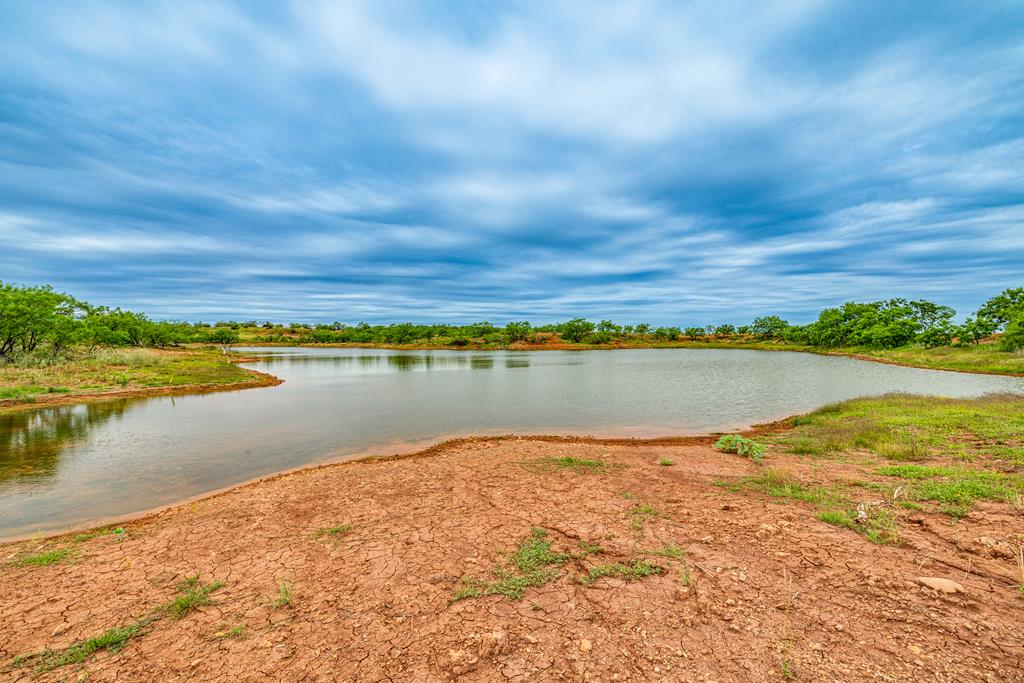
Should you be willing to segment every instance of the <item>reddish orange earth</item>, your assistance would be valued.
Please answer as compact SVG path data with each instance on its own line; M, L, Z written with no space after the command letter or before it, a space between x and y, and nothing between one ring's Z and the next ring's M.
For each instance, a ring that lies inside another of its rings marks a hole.
M40 550L69 547L71 555L54 565L0 567L0 659L58 650L141 618L177 595L175 586L188 576L224 583L205 603L177 619L166 615L145 625L117 651L102 649L80 661L45 672L33 657L2 670L3 680L176 681L774 681L1024 681L1024 597L1017 586L1016 559L994 540L1024 532L1024 517L1007 506L982 505L954 526L937 514L913 512L901 522L901 545L874 545L859 533L818 522L809 506L726 489L719 482L756 473L758 465L699 443L628 443L515 439L464 439L409 457L332 465L258 482L128 524L122 532L0 545L0 559L6 562ZM496 583L498 564L511 573L510 554L533 533L562 559L546 567L545 583L525 589L521 599L498 594L452 601L467 577ZM771 454L768 464L820 481L864 476L854 465ZM570 457L609 463L597 473L555 468L548 459ZM953 593L922 585L921 576L953 581ZM645 577L623 577L615 567L648 567Z

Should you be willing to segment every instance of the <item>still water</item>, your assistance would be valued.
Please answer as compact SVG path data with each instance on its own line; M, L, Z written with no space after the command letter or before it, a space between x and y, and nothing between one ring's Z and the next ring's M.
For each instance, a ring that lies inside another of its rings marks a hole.
M496 433L562 433L649 436L731 430L810 410L835 401L896 391L957 397L997 392L1024 393L1024 379L923 370L800 353L692 349L517 352L495 351L397 351L362 349L252 348L238 350L261 361L246 365L286 380L275 387L192 396L137 399L48 408L0 417L0 537L64 528L160 506L276 471L371 451L381 453L453 435Z

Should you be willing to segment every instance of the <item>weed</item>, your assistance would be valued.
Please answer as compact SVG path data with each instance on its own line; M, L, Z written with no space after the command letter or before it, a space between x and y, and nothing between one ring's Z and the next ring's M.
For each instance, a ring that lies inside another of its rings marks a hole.
M6 565L16 567L40 567L47 566L59 563L68 559L74 554L72 550L67 548L61 548L25 556L9 561Z
M667 457L663 457L658 460L658 465L663 466L671 466L675 464L675 461Z
M224 586L224 582L216 581L203 585L196 574L183 580L178 586L179 596L164 606L166 613L174 619L179 619L190 613L196 608L210 603L209 594Z
M246 634L245 626L241 625L235 625L228 629L215 633L213 637L217 639L240 638L244 638Z
M722 435L714 445L715 449L725 452L731 452L751 459L757 463L761 463L763 459L764 445L739 435Z
M582 551L577 556L585 557L588 555L602 553L603 551L599 544L587 542L588 541L581 540L578 544Z
M680 571L680 581L684 587L689 587L692 581L692 576L691 569L689 563L684 562L683 566Z
M80 663L101 650L116 652L123 648L129 640L143 633L146 628L166 616L177 618L185 616L198 606L209 603L208 595L224 585L218 581L203 585L198 576L187 577L176 587L181 596L167 603L158 606L142 617L127 624L110 628L97 636L73 643L66 647L58 650L46 649L40 652L17 657L8 667L13 668L23 666L31 662L37 662L38 671L48 671L68 665Z
M797 678L797 670L789 659L783 659L780 663L780 675L785 680L793 680Z
M672 544L668 544L661 549L648 551L645 554L676 559L681 559L685 557L685 551L678 547Z
M524 539L509 559L511 567L499 566L494 570L495 580L490 581L478 578L466 577L462 579L462 587L456 590L452 598L452 602L464 599L499 594L515 600L523 599L526 588L544 585L558 576L560 572L552 567L566 563L570 558L570 554L557 552L552 549L552 542L547 539L547 530L534 527L528 537Z
M580 577L580 582L586 585L591 585L597 580L604 577L619 577L628 580L637 580L651 575L664 573L665 569L660 566L652 564L642 559L636 559L631 564L615 563L604 564L591 567L587 574Z
M647 505L638 505L630 511L630 527L636 530L641 529L644 523L648 520L658 516L659 514L657 510L651 506Z
M314 539L319 539L325 536L330 536L332 537L344 535L351 531L352 525L348 524L340 524L329 527L321 528L314 533Z
M270 599L270 605L272 609L282 608L292 604L292 587L290 583L283 581L279 583L278 590L278 597Z
M635 500L636 496L636 495L630 492L623 492L622 494L623 498L627 499L628 500Z
M869 541L881 545L894 544L899 542L895 521L890 514L881 509L873 509L871 513L866 512L867 506L860 508L865 511L863 515L858 514L859 510L824 510L817 513L816 518L820 521L836 526L853 530L863 534Z
M622 469L624 466L596 459L586 459L569 456L557 457L550 456L522 464L525 469L534 472L555 472L568 470L578 474L604 474L614 470Z

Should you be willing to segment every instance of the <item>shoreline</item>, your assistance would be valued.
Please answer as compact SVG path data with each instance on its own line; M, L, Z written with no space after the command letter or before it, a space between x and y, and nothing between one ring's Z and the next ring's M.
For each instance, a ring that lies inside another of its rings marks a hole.
M382 462L392 462L436 457L448 451L479 444L497 444L505 442L530 441L539 443L601 445L638 448L653 447L711 446L724 431L700 434L651 437L605 437L565 434L524 434L472 435L449 437L409 443L408 448L386 453L379 453L373 448L349 456L287 468L157 506L122 515L113 515L99 518L94 521L53 530L0 536L0 549L29 541L52 541L108 527L130 523L145 523L193 504L204 502L288 477L310 473L331 468ZM753 425L749 428L733 432L749 438L782 432L792 427L793 415L771 422Z
M0 399L0 415L66 405L83 404L131 398L150 398L164 396L173 396L196 395L277 386L285 381L271 374L248 368L240 368L252 378L243 381L219 384L211 383L168 385L122 390L99 391L67 394L59 393L34 395L31 401L19 399ZM235 364L255 361L255 358L230 359Z
M1002 371L932 366L901 361L849 351L835 351L810 347L779 348L767 346L721 343L684 342L653 344L616 344L598 345L555 343L545 344L528 344L518 343L503 347L460 346L417 344L402 345L361 343L308 343L304 344L291 342L238 342L230 348L342 348L408 351L473 351L482 352L505 351L525 352L546 351L599 351L689 349L698 350L739 350L773 352L806 353L823 356L843 357L870 362L925 370L1014 377L1024 377L1024 372Z
M959 680L967 670L986 680L1022 680L1017 565L1006 540L1024 532L1024 516L1005 502L980 502L954 525L937 505L913 508L871 502L871 520L892 520L894 537L871 540L871 527L835 523L842 509L878 495L861 491L852 481L882 482L874 461L804 457L772 448L764 465L710 448L710 436L648 440L549 436L457 438L396 457L377 456L277 475L125 524L59 542L41 540L5 547L0 575L15 597L0 608L0 661L15 680L243 680L254 670L271 680L587 680L589 672L602 671L602 680L691 680L698 671L725 683L778 679L784 662L804 680ZM844 502L820 504L747 487L770 476L800 486L841 486ZM110 649L82 650L109 635L124 636ZM949 638L964 631L979 637Z

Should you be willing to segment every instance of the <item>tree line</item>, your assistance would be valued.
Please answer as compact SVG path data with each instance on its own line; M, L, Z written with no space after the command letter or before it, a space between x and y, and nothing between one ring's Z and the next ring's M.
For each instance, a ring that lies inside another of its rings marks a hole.
M558 341L575 344L642 343L744 339L828 348L847 347L892 348L915 344L929 347L976 344L998 333L1004 350L1024 349L1024 287L1008 289L986 301L974 314L957 324L953 308L922 300L893 299L865 303L851 302L823 310L814 322L794 326L776 314L757 317L748 325L667 326L653 327L647 324L620 325L610 320L592 321L578 317L558 324L534 325L526 321L513 321L499 327L487 322L464 325L400 323L385 325L331 323L310 325L295 322L287 326L266 321L221 321L216 323L155 321L140 313L89 304L48 286L32 287L0 283L0 362L28 354L48 354L56 357L71 348L106 346L164 347L188 343L232 344L241 340L244 332L250 340L300 343L431 344L454 346L481 344L500 346L522 342L540 344Z

